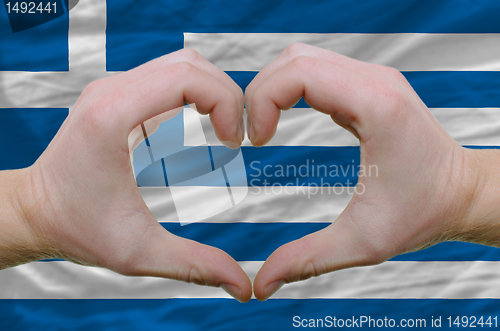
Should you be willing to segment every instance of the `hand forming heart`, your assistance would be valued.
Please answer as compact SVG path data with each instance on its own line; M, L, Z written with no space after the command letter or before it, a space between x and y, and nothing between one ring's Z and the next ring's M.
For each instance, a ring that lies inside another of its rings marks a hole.
M0 255L1 268L46 257L63 258L77 263L105 267L126 275L166 277L209 286L220 286L239 301L249 301L252 293L251 282L239 265L226 253L218 249L175 236L162 228L146 206L137 188L130 160L129 133L144 121L187 103L195 103L200 114L209 114L218 139L240 145L243 138L243 92L229 77L194 51L186 49L159 58L127 72L94 82L85 89L71 113L48 148L32 167L12 173L4 179L4 185L16 182L18 200L13 214L20 215L21 231L13 231L12 242L23 242L24 255ZM377 165L378 176L358 179L366 187L365 194L355 194L344 212L327 228L280 247L267 260L255 279L254 292L258 299L265 300L284 284L344 268L380 263L397 254L419 249L449 239L469 239L468 225L481 182L480 174L472 170L477 160L486 157L481 151L465 150L444 131L402 75L392 68L360 62L329 51L301 44L293 44L256 76L245 92L248 117L248 135L254 146L264 145L275 133L281 110L290 108L302 97L314 109L330 115L333 120L360 139L361 165Z

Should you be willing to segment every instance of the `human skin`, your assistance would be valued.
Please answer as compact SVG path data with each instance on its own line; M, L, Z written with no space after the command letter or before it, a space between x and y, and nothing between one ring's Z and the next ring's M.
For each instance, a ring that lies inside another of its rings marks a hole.
M254 294L260 300L265 300L284 284L345 268L380 263L398 254L423 248L447 240L461 240L499 247L499 199L500 175L494 169L500 162L499 151L463 149L445 132L400 73L390 68L357 61L332 52L301 44L292 44L279 57L260 72L248 87L245 94L249 125L248 135L255 146L264 145L275 133L281 109L290 109L302 96L312 108L332 116L333 120L360 139L361 161L362 166L377 165L377 177L360 177L359 182L365 186L364 194L354 196L342 214L327 228L280 247L266 261L254 281ZM0 269L46 258L60 258L86 265L105 267L125 275L166 277L209 286L220 286L243 303L251 298L252 288L249 278L232 258L220 250L175 236L160 226L145 204L135 182L130 156L137 139L130 139L132 131L139 132L141 122L155 130L162 116L187 103L195 103L200 113L209 113L218 138L234 146L241 143L244 132L242 125L243 97L241 90L229 77L191 50L182 50L152 61L128 72L97 81L87 87L50 145L32 167L0 173Z
M182 50L154 60L130 71L93 82L85 89L53 140L34 165L26 169L0 172L0 269L45 258L59 258L86 265L105 267L124 275L165 277L203 285L219 286L240 301L247 302L252 294L251 281L234 259L221 250L176 236L165 230L150 212L142 198L136 183L130 157L129 135L134 128L151 118L193 102L200 113L209 114L218 139L239 147L244 135L242 90L224 73L192 50Z
M276 130L281 110L289 109L303 97L312 108L329 115L335 122L355 135L360 140L360 163L366 170L370 165L378 168L378 176L359 177L359 183L364 185L364 194L354 194L348 205L338 218L326 228L280 247L265 262L254 281L254 293L257 299L266 300L283 285L345 268L378 264L396 255L421 249L448 240L464 241L500 247L500 210L498 203L500 196L500 152L493 150L474 150L461 147L439 124L400 72L388 67L360 62L332 52L302 44L291 44L280 56L261 71L246 89L245 94L249 138L255 146L262 146L272 138Z

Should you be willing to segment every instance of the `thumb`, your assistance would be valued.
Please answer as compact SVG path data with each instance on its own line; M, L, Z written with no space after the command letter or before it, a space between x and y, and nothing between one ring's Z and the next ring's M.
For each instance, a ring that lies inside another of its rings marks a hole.
M252 283L244 271L234 259L222 250L190 240L176 236L166 230L156 222L157 226L152 226L145 236L139 252L135 256L131 265L123 273L129 276L147 276L168 278L207 286L220 287L240 302L246 302L250 300L252 293Z
M321 230L281 246L268 258L259 271L254 282L254 291L256 298L262 301L269 298L285 284L299 281L330 272L350 267L374 264L381 262L366 244L356 225L344 211L334 223Z

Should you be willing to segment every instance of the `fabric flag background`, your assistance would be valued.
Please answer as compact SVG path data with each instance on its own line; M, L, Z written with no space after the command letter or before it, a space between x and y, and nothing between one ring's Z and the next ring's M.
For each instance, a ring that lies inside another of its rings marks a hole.
M11 31L6 11L0 8L0 170L27 167L33 163L52 139L83 89L91 81L127 70L156 57L186 47L193 48L226 72L244 89L258 71L278 55L288 44L298 41L325 48L365 61L395 67L401 71L438 120L459 143L470 148L500 148L500 3L496 1L447 0L305 1L236 1L218 0L198 1L88 0L81 2L65 15L39 26L16 33ZM344 270L284 287L264 304L254 299L242 305L219 289L148 277L125 277L104 269L80 266L63 261L40 261L0 271L0 330L215 330L294 329L292 317L310 318L368 316L374 318L427 319L427 329L433 317L442 316L444 328L449 316L497 316L500 312L500 249L450 241L418 252L398 256L381 265ZM276 137L267 146L258 149L245 142L242 151L249 181L248 195L235 207L201 222L181 226L167 187L138 180L142 195L161 224L172 233L221 248L234 257L253 279L265 259L280 245L325 227L337 217L350 200L348 187L356 184L356 174L350 173L326 180L345 189L334 194L318 193L318 184L324 185L317 176L264 176L260 171L264 166L320 164L355 167L359 162L359 148L356 139L302 101L289 111L283 112ZM184 111L160 127L149 139L155 160L168 156L187 145L193 125ZM144 141L133 154L136 176L148 165L143 155L148 152ZM290 182L296 183L287 192L276 189Z

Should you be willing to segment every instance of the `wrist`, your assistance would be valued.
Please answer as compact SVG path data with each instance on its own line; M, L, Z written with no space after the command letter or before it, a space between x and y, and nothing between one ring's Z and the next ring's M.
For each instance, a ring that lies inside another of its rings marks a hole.
M28 206L33 204L30 200L31 193L30 184L30 168L5 171L0 172L0 269L4 269L10 267L38 260L46 257L39 244L38 236L30 226L29 215L33 215L34 211L29 209Z
M484 245L500 247L500 175L497 170L500 165L500 151L496 150L464 149L464 158L463 167L464 181L457 186L463 190L455 193L464 197L466 199L457 199L456 203L464 202L464 211L457 223L454 240L470 242Z

